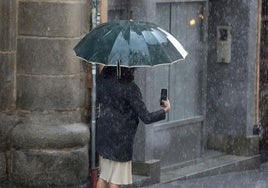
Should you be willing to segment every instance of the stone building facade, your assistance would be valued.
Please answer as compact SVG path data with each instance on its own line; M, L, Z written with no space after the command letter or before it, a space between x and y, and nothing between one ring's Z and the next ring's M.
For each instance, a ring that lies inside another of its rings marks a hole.
M259 78L259 59L260 23L261 1L256 1L252 0L246 1L225 1L221 0L219 1L211 1L210 6L209 33L208 43L209 49L208 53L207 78L208 83L207 92L207 125L206 130L208 137L208 147L220 150L231 154L249 156L258 154L259 144L259 137L253 134L253 126L259 122L259 109L258 100L259 90L258 86ZM217 26L227 26L230 28L232 37L231 42L231 63L221 63L217 62Z
M161 68L145 69L137 70L136 81L140 87L149 110L160 108L158 102L161 88L165 87L169 88L169 97L173 107L166 120L155 124L139 126L134 148L134 171L139 172L137 165L153 174L154 182L159 181L160 168L165 169L193 162L203 157L206 149L215 149L231 154L249 156L258 154L258 136L253 135L253 127L259 120L259 86L258 88L259 76L260 7L263 0L171 0L121 0L102 0L101 15L105 15L104 22L116 19L133 19L154 22L173 34L190 53L185 62ZM88 153L89 131L84 116L87 94L84 70L72 51L75 45L89 29L90 1L86 0L1 0L0 5L0 158L0 185L27 187L66 187L84 187L87 182L89 157ZM231 63L217 63L217 26L231 27L232 40L231 45Z
M78 187L86 184L89 170L88 161L89 130L84 118L85 100L87 95L85 77L85 72L73 52L73 48L85 33L89 31L89 21L90 9L88 0L39 0L0 0L0 7L0 123L0 186L15 187Z
M169 67L149 69L138 71L137 81L142 89L145 100L150 109L156 109L160 87L168 87L170 100L173 107L166 121L150 125L140 126L138 132L134 150L134 160L146 162L155 159L160 159L160 165L163 170L185 163L190 163L202 157L207 149L215 149L229 154L249 156L258 155L259 143L259 137L253 134L253 128L259 119L259 109L258 102L259 90L258 86L259 78L259 54L261 1L251 0L247 1L233 0L199 0L195 1L189 0L152 0L148 1L136 0L134 1L107 1L108 20L132 18L134 20L140 20L157 23L161 27L170 32L178 39L189 53L185 61ZM229 28L231 40L229 48L230 63L218 62L217 58L218 44L218 27Z

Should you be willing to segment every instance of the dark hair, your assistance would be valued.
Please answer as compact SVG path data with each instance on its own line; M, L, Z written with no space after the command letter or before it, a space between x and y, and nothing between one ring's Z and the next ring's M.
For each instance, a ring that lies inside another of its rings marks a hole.
M102 70L103 79L104 78L106 79L111 78L115 78L119 80L121 82L128 82L126 83L133 81L134 79L134 72L135 68L120 67L121 71L121 74L118 78L118 71L116 66L105 66Z

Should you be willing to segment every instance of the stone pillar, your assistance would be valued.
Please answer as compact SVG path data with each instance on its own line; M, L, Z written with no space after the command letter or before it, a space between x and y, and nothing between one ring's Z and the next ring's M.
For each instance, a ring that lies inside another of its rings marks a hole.
M230 154L241 155L254 155L258 154L259 146L259 137L253 135L253 129L257 117L254 117L256 108L254 103L256 98L255 94L256 62L257 53L256 46L258 40L257 36L258 30L258 1L252 0L243 2L236 0L230 1L220 0L218 1L211 1L210 6L210 11L208 27L208 43L207 88L207 104L206 129L208 137L208 148L220 150ZM227 64L220 63L216 63L216 52L217 48L216 41L216 33L218 25L231 26L232 30L231 59L231 63ZM239 17L240 13L244 17Z
M8 12L4 15L11 15L7 22L5 16L1 16L0 23L1 40L5 46L0 45L1 86L0 121L1 148L0 153L0 180L9 186L32 187L82 187L87 183L88 169L88 151L89 133L88 126L83 121L86 92L85 74L79 61L75 56L72 49L89 29L89 18L90 10L88 0L73 0L69 1L49 0L18 0L5 0L0 2L0 15L3 10ZM11 28L6 32L5 27Z
M16 49L16 0L1 0L0 3L0 65L0 125L0 185L2 184L1 182L8 180L7 165L7 159L8 153L6 136L12 127L11 123L7 122L17 121L13 118L3 117L2 112L7 112L15 108L15 91L16 81L15 77Z

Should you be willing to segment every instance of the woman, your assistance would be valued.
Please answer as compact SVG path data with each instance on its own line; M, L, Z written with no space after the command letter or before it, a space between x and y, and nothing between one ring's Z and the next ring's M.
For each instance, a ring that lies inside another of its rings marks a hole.
M134 68L121 68L121 74L118 78L118 72L117 67L104 67L100 76L98 83L98 96L97 100L100 105L100 110L99 117L97 120L97 142L96 147L100 157L99 163L100 169L100 176L97 184L97 188L105 188L109 186L111 188L120 188L121 185L132 184L132 169L131 165L133 145L134 138L140 118L144 123L148 124L165 119L165 113L169 112L170 108L170 104L168 100L164 101L164 105L163 109L149 113L142 99L142 96L139 87L134 82Z

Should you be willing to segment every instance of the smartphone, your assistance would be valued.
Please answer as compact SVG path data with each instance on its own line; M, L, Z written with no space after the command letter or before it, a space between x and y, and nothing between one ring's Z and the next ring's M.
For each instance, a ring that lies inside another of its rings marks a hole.
M161 90L160 102L160 106L164 106L164 102L163 104L162 100L167 100L167 90L168 89L164 88L162 89Z

